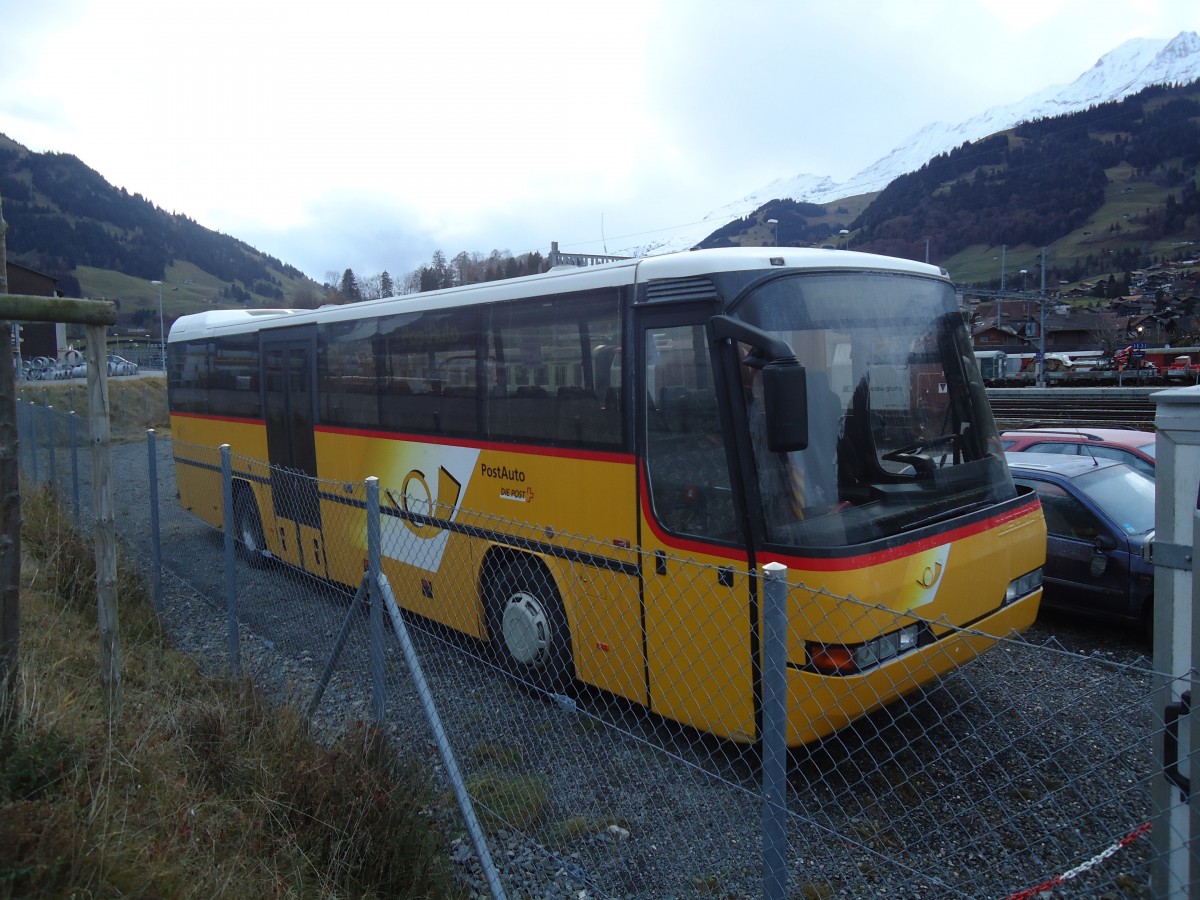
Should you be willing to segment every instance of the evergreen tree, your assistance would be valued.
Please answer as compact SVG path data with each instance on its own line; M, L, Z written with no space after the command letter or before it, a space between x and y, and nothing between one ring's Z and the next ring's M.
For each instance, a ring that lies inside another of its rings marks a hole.
M339 291L344 298L346 302L356 302L362 299L361 293L352 269L347 268L342 275L339 287Z
M431 261L430 267L434 274L435 289L440 289L450 287L454 285L454 275L444 253L439 249L434 251Z
M394 286L390 275L385 269L380 276L380 286L381 296L385 297L389 297L395 294Z

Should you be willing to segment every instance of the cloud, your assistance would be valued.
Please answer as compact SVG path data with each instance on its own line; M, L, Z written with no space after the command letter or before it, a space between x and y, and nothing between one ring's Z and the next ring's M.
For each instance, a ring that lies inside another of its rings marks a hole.
M435 4L388 4L357 0L331 5L302 0L182 0L169 4L147 0L44 0L5 12L6 42L0 61L0 131L33 149L73 153L110 181L323 277L326 269L394 272L441 250L546 249L551 239L587 253L628 236L670 232L772 181L805 172L844 178L872 163L929 121L955 121L1077 75L1131 34L1200 29L1200 8L1191 0L928 0L922 4L691 0L612 0L602 6L531 0L520 3L448 0Z

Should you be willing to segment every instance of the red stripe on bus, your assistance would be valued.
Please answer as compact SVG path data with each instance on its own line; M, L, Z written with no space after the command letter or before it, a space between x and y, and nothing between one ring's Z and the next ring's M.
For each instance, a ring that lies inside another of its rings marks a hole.
M177 411L171 411L169 416L174 417L241 424L248 424L261 426L265 425L265 420L258 418L252 418L206 414Z
M1037 500L1031 500L1018 507L976 522L930 536L917 541L858 556L844 557L795 557L784 555L773 555L773 560L811 571L844 571L877 565L917 554L948 543L954 543L972 536L996 529L1010 522L1034 512L1037 506Z
M869 567L920 553L932 548L964 539L997 528L1034 512L1039 504L1034 496L1024 503L1014 508L982 520L918 540L864 554L840 557L811 557L781 553L774 551L764 552L760 555L793 567L809 571L845 571ZM659 541L673 549L740 561L748 561L748 554L736 548L713 544L669 534L662 529L653 513L644 470L639 492L644 520Z

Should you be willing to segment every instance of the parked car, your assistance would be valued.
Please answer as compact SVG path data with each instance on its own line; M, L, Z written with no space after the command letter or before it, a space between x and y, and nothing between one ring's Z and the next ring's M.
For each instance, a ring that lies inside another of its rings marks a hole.
M1153 538L1155 523L1155 482L1127 464L1104 458L1012 451L1006 455L1015 484L1034 490L1040 499L1048 530L1047 558L1044 573L1043 607L1078 613L1096 620L1135 625L1150 637L1153 611L1153 566L1142 557L1145 543Z
M134 363L124 358L114 354L108 354L108 375L114 376L134 375L138 373L138 366Z
M1089 428L1035 428L1002 432L1001 441L1006 451L1050 453L1112 459L1126 463L1151 478L1155 475L1156 436L1154 432L1145 432L1129 429Z

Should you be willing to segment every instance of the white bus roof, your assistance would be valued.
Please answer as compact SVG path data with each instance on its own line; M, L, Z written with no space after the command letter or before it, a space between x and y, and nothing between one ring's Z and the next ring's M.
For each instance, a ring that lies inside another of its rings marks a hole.
M585 267L559 266L541 274L354 303L322 307L316 310L277 309L212 311L180 317L170 329L169 342L201 338L215 332L236 333L267 326L346 321L391 313L448 308L468 303L498 301L633 284L655 280L693 277L717 272L744 271L776 267L784 269L883 271L947 278L946 272L938 267L909 260L853 251L779 247L709 249L624 260Z

